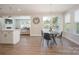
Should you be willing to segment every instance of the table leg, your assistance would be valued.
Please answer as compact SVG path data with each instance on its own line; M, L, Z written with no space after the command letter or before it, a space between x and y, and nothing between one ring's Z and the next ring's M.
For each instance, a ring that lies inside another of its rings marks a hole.
M57 45L54 34L52 37L55 44Z

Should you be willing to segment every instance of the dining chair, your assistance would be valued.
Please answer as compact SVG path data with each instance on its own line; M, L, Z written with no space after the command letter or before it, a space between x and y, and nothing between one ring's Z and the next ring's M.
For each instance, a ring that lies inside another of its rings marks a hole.
M52 34L52 36L54 44L56 44L57 46L56 40L55 40L57 36L57 34Z
M63 42L62 38L63 32L62 32L58 34L57 37L58 38L60 39L60 42L63 46Z
M47 46L49 47L49 43L51 39L51 38L49 33L44 33L44 38L46 41Z

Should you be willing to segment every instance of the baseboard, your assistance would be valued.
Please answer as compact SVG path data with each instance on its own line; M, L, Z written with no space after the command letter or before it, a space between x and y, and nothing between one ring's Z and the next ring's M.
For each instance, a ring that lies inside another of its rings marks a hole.
M63 37L69 40L78 45L79 45L79 42L78 42L74 40L72 40L72 38L64 36Z
M30 34L30 36L42 36L39 34Z

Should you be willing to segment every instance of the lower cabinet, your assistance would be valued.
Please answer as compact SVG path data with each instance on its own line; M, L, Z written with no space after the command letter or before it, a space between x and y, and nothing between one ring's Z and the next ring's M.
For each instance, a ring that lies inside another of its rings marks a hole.
M1 37L0 42L0 43L9 44L10 44L14 41L12 41L13 37L13 33L10 31L1 31L0 34L1 34L0 39Z
M12 31L6 30L4 31L0 31L0 44L14 44L18 43L20 39L20 35L19 31L14 31L10 30Z

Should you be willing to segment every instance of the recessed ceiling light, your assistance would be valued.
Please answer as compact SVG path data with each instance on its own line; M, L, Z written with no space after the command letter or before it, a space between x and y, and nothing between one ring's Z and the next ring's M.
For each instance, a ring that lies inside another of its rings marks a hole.
M0 8L1 11L3 9L1 8Z
M17 9L17 11L21 11L21 9Z

